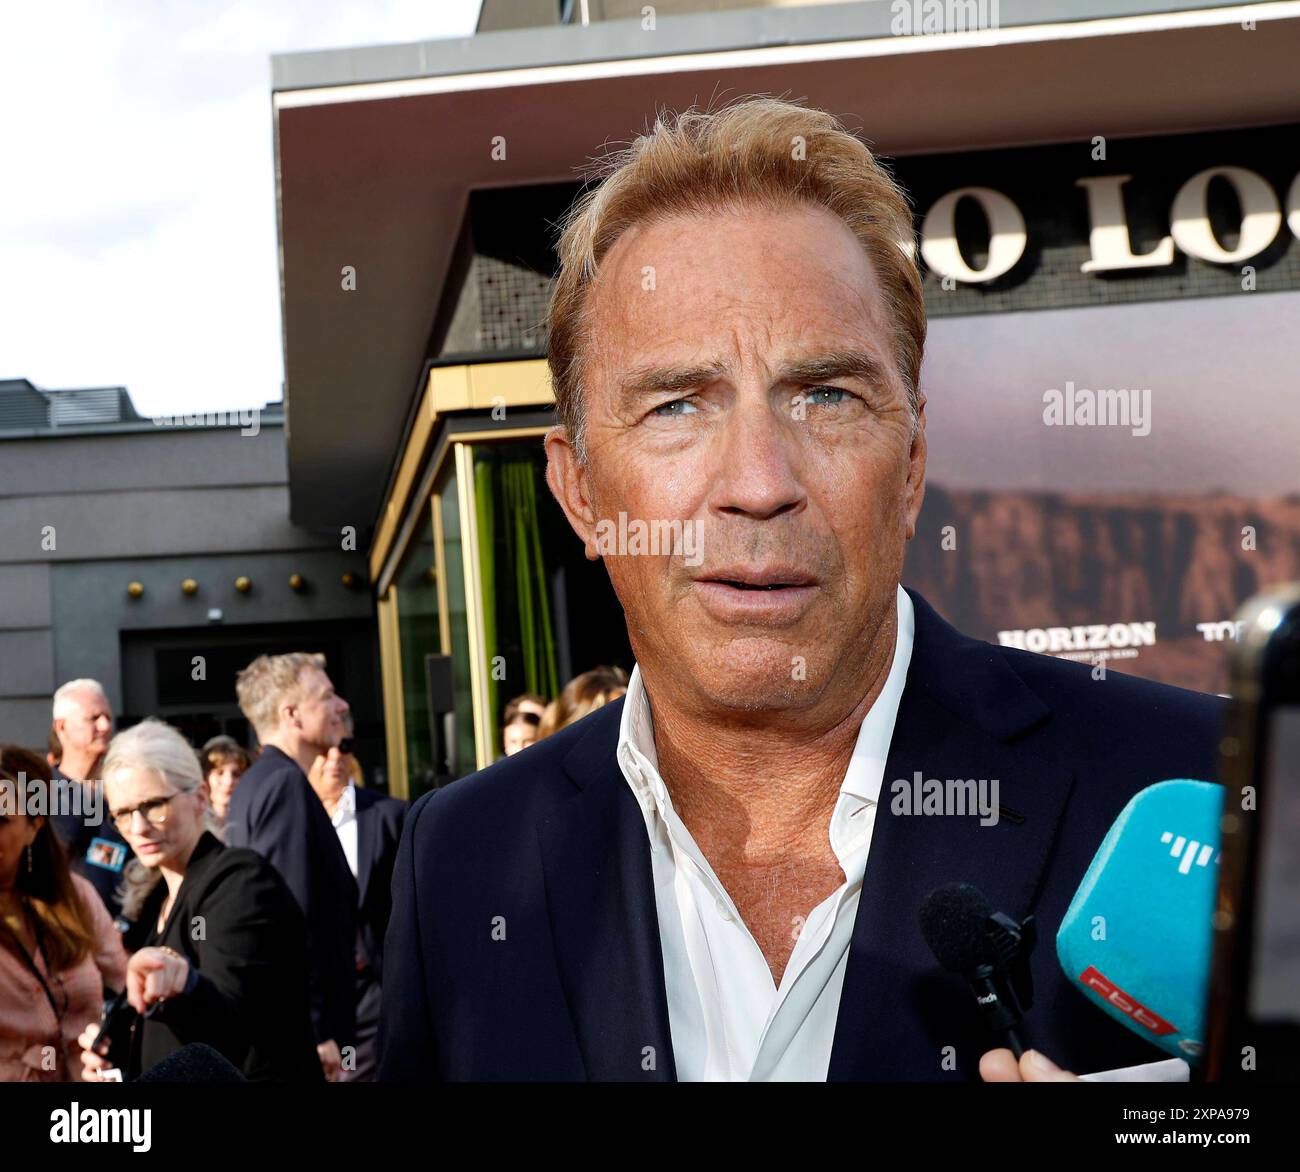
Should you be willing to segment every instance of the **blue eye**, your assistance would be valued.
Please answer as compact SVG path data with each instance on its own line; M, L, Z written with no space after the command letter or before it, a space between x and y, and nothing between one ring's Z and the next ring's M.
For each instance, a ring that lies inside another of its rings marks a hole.
M698 412L698 408L686 399L677 399L656 406L651 413L662 417L669 417Z
M805 401L812 405L827 405L841 403L850 393L841 388L823 386L809 389L805 395ZM831 398L826 398L821 396L834 396Z

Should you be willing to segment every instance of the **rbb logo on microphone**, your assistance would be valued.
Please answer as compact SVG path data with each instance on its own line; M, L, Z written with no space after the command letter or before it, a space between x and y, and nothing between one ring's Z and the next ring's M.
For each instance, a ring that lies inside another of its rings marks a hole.
M1167 1053L1192 1061L1199 1057L1203 1042L1218 874L1218 857L1223 788L1201 781L1179 780L1158 783L1138 793L1120 814L1098 850L1059 928L1056 947L1064 972L1094 1004Z
M1134 999L1129 997L1095 968L1090 966L1079 977L1080 983L1086 988L1096 992L1111 1006L1115 1007L1132 1021L1158 1036L1176 1032L1175 1027L1147 1009Z

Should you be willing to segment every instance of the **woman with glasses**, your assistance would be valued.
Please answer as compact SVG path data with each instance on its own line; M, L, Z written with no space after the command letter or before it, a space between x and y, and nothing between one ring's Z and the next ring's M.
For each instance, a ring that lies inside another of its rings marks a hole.
M158 720L146 720L113 738L102 768L106 802L113 821L136 855L127 875L123 910L138 922L141 938L126 970L126 997L136 1016L124 1046L128 1078L134 1078L187 1044L202 1042L219 1051L252 1081L319 1081L323 1078L310 1023L306 925L302 913L276 871L252 850L226 848L212 832L207 786L197 756L179 732ZM82 1034L82 1063L91 1079L112 1069L105 1044L94 1050L96 1028Z
M102 900L88 881L71 872L65 852L44 811L49 811L48 769L35 754L14 746L0 746L0 1081L72 1081L82 1078L77 1035L99 1018L105 989L115 992L122 989L127 962L122 943Z

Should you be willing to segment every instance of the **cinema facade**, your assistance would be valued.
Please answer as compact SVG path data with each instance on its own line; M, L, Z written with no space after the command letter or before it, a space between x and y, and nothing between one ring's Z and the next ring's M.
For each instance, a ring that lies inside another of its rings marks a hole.
M282 56L273 60L292 521L317 531L360 533L377 604L391 788L411 796L493 761L503 703L522 690L553 694L571 675L602 662L632 666L622 615L601 564L588 562L544 484L542 437L554 418L544 336L555 224L579 191L578 168L603 145L636 135L656 113L757 92L795 97L838 114L885 157L912 198L931 326L922 383L928 397L929 476L926 502L903 575L953 623L977 637L1221 693L1236 607L1260 588L1300 577L1300 496L1294 454L1300 419L1294 374L1300 358L1300 118L1294 76L1300 53L1300 5L1001 1L997 27L937 36L893 36L889 6L873 3L781 6L636 19L487 32L466 40Z

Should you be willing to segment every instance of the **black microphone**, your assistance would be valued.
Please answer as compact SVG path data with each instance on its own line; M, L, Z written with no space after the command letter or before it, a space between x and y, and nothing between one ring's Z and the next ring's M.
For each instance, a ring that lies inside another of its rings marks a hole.
M1018 923L1006 914L994 912L983 893L969 884L954 883L937 888L926 897L919 910L920 931L942 968L959 975L967 982L993 1034L1019 1059L1027 1047L1018 1032L1025 1014L1032 1006L1032 980L1028 960L1038 937L1033 915Z
M136 1081L141 1083L224 1082L247 1082L245 1076L223 1056L210 1046L200 1043L193 1043L182 1047L140 1075Z

